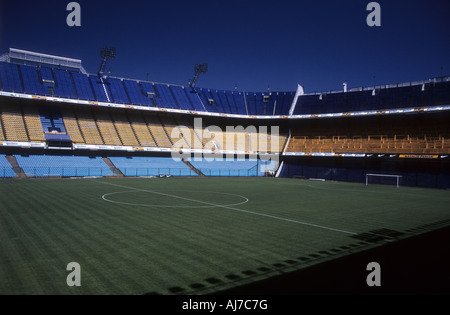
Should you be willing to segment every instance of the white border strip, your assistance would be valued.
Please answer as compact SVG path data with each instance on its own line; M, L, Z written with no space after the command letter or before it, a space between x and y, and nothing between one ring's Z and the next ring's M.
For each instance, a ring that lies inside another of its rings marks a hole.
M274 116L266 115L262 116L256 115L248 115L230 114L211 112L202 112L190 110L175 109L154 107L103 102L71 99L65 98L45 96L39 96L20 93L0 91L0 96L14 97L18 98L42 100L54 102L96 106L142 110L160 112L180 113L187 114L205 116L224 117L253 119L302 119L325 118L356 116L363 116L389 114L424 112L428 112L450 110L450 105L443 105L418 108L407 108L402 109L380 110L348 112L339 113L317 114L295 115L278 115Z
M4 140L0 141L0 146L11 147L33 148L47 148L47 147L46 143L40 143L28 142L10 141L2 141Z
M326 153L322 152L283 152L282 155L285 156L314 156L333 157L366 157L367 154L363 153L336 153L330 152Z

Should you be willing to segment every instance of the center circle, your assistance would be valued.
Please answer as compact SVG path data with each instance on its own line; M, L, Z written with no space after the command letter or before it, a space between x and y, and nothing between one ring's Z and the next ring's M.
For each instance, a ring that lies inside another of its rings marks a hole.
M236 194L222 192L206 191L181 190L171 191L170 193L144 190L126 190L128 191L113 192L102 195L102 199L108 202L119 204L136 206L149 207L172 208L202 208L225 207L235 206L247 203L249 201L246 197ZM136 202L127 200L128 199L140 199L136 194L145 194L155 196L150 200L161 199L169 203L165 205L163 201L161 204L153 204ZM219 199L226 200L227 203L219 203L215 202L213 197L213 201L205 201L197 197L216 196L215 199ZM116 196L118 195L126 196L123 198L113 198L110 196ZM170 204L170 202L177 201L175 205ZM184 202L186 205L179 205ZM232 199L228 201L226 199Z

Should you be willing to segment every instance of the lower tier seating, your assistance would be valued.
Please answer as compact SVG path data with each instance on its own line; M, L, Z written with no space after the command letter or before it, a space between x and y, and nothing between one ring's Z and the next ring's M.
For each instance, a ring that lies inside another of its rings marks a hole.
M185 176L197 176L197 174L190 169L186 164L181 161L176 161L169 157L108 157L119 170L126 176L155 176L162 175Z
M6 178L17 177L11 166L11 165L6 158L6 155L2 154L0 154L0 179L1 177Z
M14 155L16 158L18 163L24 171L27 177L69 177L92 176L113 176L114 174L110 169L103 161L101 157L76 156L54 155Z

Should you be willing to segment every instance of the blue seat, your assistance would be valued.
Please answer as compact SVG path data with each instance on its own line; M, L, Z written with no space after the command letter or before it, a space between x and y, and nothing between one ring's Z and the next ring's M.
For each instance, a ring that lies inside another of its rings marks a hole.
M246 106L244 99L245 95L245 93L241 92L232 92L232 93L234 100L235 105L237 110L237 114L243 115L247 115L248 114Z
M190 88L185 88L185 92L192 105L194 110L197 111L204 112L206 111L205 104L206 106L204 99L198 92L195 88L192 88L188 87Z
M125 176L153 176L162 175L185 176L197 176L197 174L191 170L188 166L181 161L176 161L169 157L138 157L109 157L116 167L120 169Z
M85 156L57 155L28 155L24 156L20 155L15 155L17 161L19 165L24 171L28 177L52 177L97 176L113 176L114 174L104 162L101 157L92 158Z
M264 172L257 166L268 165L270 161L257 160L253 160L248 159L242 160L234 158L235 159L217 160L212 160L212 161L204 159L198 161L195 159L191 159L190 163L196 168L200 170L203 173L208 176L263 176Z
M166 108L180 109L179 108L170 90L168 85L156 83L154 86L155 91L157 91L157 96L158 94L159 98L157 98L157 102L158 106Z
M53 69L53 71L55 79L54 92L54 96L73 99L77 99L78 98L69 72L65 70L55 69Z
M23 92L22 84L20 78L18 65L4 62L0 62L0 73L1 89L5 91L12 92L19 92L19 93Z
M76 91L79 99L84 100L86 100L95 101L96 99L91 86L87 75L80 73L75 72L71 72L70 75L72 76Z
M94 75L90 75L92 76L89 76L89 80L93 89L95 96L96 100L100 102L108 102L108 98L105 91L104 87L100 78Z
M0 155L0 178L6 178L17 177L17 176L13 170L11 164L7 161L6 156L7 155L1 154Z
M170 89L175 98L177 104L180 109L189 110L193 110L194 108L191 103L191 102L186 94L185 89L184 87L172 85L171 87L170 85Z
M111 102L126 104L130 104L130 101L126 92L125 89L123 82L119 79L115 78L108 78L105 80L105 84L108 88L110 92L109 94L111 97Z
M131 103L131 104L145 106L151 106L152 104L150 98L144 94L140 86L137 81L131 80L124 80L123 82L126 90L129 96Z
M48 90L45 87L39 80L36 67L34 67L23 65L19 65L22 76L23 81L24 91L26 93L37 95L50 95Z

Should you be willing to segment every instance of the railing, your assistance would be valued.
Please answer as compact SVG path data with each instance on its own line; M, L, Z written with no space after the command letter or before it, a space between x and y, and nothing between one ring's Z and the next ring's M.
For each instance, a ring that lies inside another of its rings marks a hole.
M57 66L64 66L72 68L82 69L84 70L81 64L81 60L77 59L56 56L45 54L33 52L10 48L9 53L9 58L18 59L26 61L32 61L38 63L43 63L52 65Z
M184 168L120 168L121 172L127 177L152 176L166 175L179 176L199 176L192 169ZM216 168L212 169L208 168L198 168L205 176L235 176L244 177L257 176L261 176L264 174L259 174L256 169L228 169Z
M110 168L96 167L23 167L22 169L27 177L82 177L111 176L115 176Z
M117 175L110 168L92 167L22 167L23 170L26 176L30 178L75 177L116 177ZM125 177L147 177L164 175L179 176L198 176L193 170L186 168L121 168L120 170ZM200 169L205 176L219 176L226 177L230 176L243 177L250 177L263 176L264 174L258 171L258 169L254 167L250 169ZM0 168L0 178L7 178L18 177L12 168Z
M437 77L426 80L416 81L405 82L401 83L387 84L376 85L365 87L359 87L349 88L347 92L352 92L371 91L375 89L379 90L380 89L384 89L404 87L408 87L421 85L435 83L441 83L450 81L450 76L440 76L442 77ZM311 95L330 94L334 94L343 93L343 90L336 90L332 91L321 91L319 92L315 91L311 93L306 93L303 95Z
M368 136L364 138L353 139L349 138L332 137L321 139L310 139L306 136L302 137L293 137L287 148L286 152L344 152L367 153L396 153L427 154L450 154L450 140L440 136L434 137L424 136L423 139L412 137L410 135L392 136L376 135L378 136Z
M263 176L263 174L258 173L257 169L251 168L253 169L200 169L200 170L204 175L209 176L225 176L248 177L252 177Z

